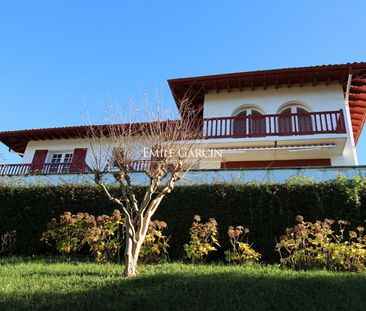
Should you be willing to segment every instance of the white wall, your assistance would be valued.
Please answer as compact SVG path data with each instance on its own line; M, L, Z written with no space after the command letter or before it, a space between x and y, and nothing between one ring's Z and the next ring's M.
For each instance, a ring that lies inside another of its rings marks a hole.
M32 162L35 151L41 149L52 151L72 151L76 148L89 148L90 146L88 140L84 139L59 139L61 140L56 140L34 141L30 141L28 144L23 157L23 163L30 163ZM45 162L49 162L49 153Z
M305 176L313 179L317 182L322 182L334 179L341 174L350 178L357 176L366 177L366 166L351 166L347 167L307 168L264 169L257 169L235 170L236 169L222 170L193 171L188 172L183 179L177 182L177 185L206 184L224 183L239 184L245 184L254 182L259 183L271 182L276 183L283 183L296 176ZM42 183L45 184L82 184L89 183L94 184L93 176L89 174L70 174L66 175L24 176L20 177L15 176L11 177L4 177L0 176L0 185L12 185L16 184L23 185L29 185ZM147 185L149 180L145 173L136 172L130 175L134 184ZM105 176L107 184L115 182L114 178L109 174Z
M97 158L102 162L98 163L98 168L104 168L110 158L112 146L115 145L110 141L91 141L85 138L83 139L62 139L56 140L34 141L30 141L28 144L23 157L23 163L28 164L32 162L36 150L49 150L46 160L47 163L51 162L51 152L63 152L69 151L73 152L75 148L87 148L86 163L93 168L97 164L95 160ZM132 146L127 148L133 155L133 159L143 159L144 145L140 138L136 137L125 143Z
M232 116L234 111L241 106L252 105L257 106L265 114L276 114L283 105L290 102L300 102L311 111L325 111L345 109L344 99L342 86L338 84L334 84L326 86L327 85L297 87L293 86L290 88L283 86L277 89L272 87L265 90L261 89L255 90L245 90L241 92L232 90L231 92L221 90L218 94L214 91L210 92L205 95L204 110L204 118L227 116Z
M343 108L348 137L342 154L331 157L332 165L357 165L357 158L355 149L351 142L350 135L353 135L352 128L346 113L346 107L342 85L336 84L314 86L310 85L304 85L303 87L295 86L288 87L284 85L277 89L270 87L265 90L259 88L254 90L246 89L241 92L237 90L226 91L221 89L219 93L211 91L205 95L204 108L204 118L232 116L242 107L249 107L256 108L264 114L276 114L284 107L293 102L300 103L310 111L316 112L319 111L335 111ZM290 138L296 138L303 141L304 137L299 136ZM327 134L317 135L318 136L326 138ZM271 137L272 140L276 140L276 137Z

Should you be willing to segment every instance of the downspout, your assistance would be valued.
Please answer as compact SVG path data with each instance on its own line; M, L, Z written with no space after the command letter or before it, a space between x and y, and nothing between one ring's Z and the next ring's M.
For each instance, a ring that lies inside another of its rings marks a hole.
M348 134L351 144L352 151L354 158L355 164L358 165L358 161L355 144L351 118L349 104L349 96L352 79L351 67L350 70L350 74L349 72L347 83L345 97L345 115L347 124Z

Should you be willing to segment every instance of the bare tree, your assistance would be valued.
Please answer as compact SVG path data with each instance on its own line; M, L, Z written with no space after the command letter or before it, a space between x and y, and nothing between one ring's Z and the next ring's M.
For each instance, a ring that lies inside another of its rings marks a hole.
M179 180L202 159L202 124L197 117L198 112L191 109L186 100L180 104L181 109L180 114L184 118L177 120L166 120L160 110L155 116L149 115L149 122L116 124L104 126L91 126L90 131L90 144L92 152L91 167L94 173L95 183L101 187L111 201L118 205L126 220L126 239L124 259L125 263L122 275L128 277L136 275L140 249L147 233L149 223L164 197L174 189L175 183ZM137 198L133 175L134 171L143 171L149 180L143 198ZM107 174L112 174L118 185L118 193L111 192L104 181Z

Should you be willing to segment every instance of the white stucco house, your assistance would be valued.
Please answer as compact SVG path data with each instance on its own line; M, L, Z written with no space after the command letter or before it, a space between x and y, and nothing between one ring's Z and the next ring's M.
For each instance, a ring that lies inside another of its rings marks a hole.
M306 169L359 169L356 148L366 117L366 63L345 64L269 70L172 79L167 81L178 106L184 96L192 94L192 108L200 108L201 113L197 116L202 122L202 132L206 145L213 149L221 149L222 156L203 160L197 169L203 174L209 171L251 170ZM88 165L89 142L85 136L88 126L48 128L0 132L0 141L22 157L22 163L0 165L0 176L31 175L64 175L88 173Z

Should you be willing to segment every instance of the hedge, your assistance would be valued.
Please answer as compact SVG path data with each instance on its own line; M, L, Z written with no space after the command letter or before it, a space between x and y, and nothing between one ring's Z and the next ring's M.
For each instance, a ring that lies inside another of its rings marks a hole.
M250 228L249 241L253 243L253 247L263 254L263 258L268 261L274 261L277 257L274 248L276 241L286 228L293 225L295 216L300 214L310 221L321 220L325 218L349 220L353 226L362 225L366 217L366 179L357 178L352 179L340 178L329 182L318 183L295 181L284 184L249 184L245 185L227 184L179 186L163 201L154 218L167 222L170 239L170 257L174 259L183 257L182 245L189 240L188 232L195 214L201 215L203 220L213 217L218 221L222 250L214 256L222 258L223 250L228 249L227 229L229 225L245 225ZM15 186L11 187L5 186L0 187L0 233L14 229L18 232L15 253L23 255L44 254L50 251L44 244L39 241L41 235L46 229L48 221L66 211L77 212L88 212L95 215L110 214L115 207L112 203L108 201L101 189L91 185L63 185L59 186L37 186L25 187ZM140 195L144 189L138 188Z

